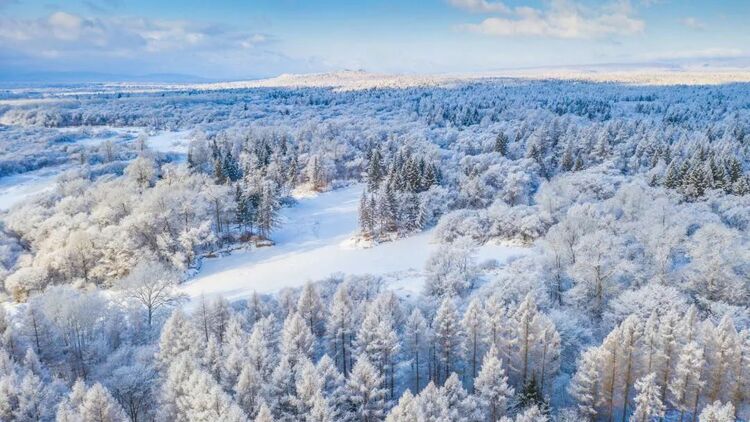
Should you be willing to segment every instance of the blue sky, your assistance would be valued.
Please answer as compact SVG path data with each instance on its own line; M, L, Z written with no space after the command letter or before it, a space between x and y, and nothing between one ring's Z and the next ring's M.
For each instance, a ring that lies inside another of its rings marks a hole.
M0 73L7 75L42 72L94 72L125 75L161 73L189 74L211 79L236 79L272 76L277 74L352 69L383 72L420 73L471 72L531 67L647 63L734 65L748 63L750 0L505 0L171 0L165 1L151 0L0 0Z

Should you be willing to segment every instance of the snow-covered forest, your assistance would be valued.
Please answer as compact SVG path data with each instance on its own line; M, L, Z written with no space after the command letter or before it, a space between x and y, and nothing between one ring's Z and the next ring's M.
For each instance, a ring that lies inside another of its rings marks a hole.
M67 90L6 90L0 97L0 421L446 421L730 421L750 419L750 84L640 85L561 80L479 79L461 82L344 90L327 87L151 87L147 90L90 86ZM219 273L229 262L248 271ZM275 274L273 282L239 274ZM330 203L355 193L352 204ZM292 269L316 267L315 276Z

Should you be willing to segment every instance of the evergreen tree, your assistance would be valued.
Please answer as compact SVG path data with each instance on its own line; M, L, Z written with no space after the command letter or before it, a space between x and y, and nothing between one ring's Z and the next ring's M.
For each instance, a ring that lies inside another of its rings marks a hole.
M723 404L719 401L715 401L704 408L700 414L699 419L700 422L736 422L734 405L730 402Z
M583 352L577 364L577 370L568 388L571 395L577 402L578 413L588 420L594 420L598 414L597 407L597 399L599 396L599 351L597 347L592 347Z
M469 304L466 310L462 321L463 331L465 334L465 339L464 350L466 354L465 358L471 369L470 376L473 386L473 380L476 376L482 353L481 347L482 341L481 337L484 332L483 320L484 312L481 302L478 298L474 298Z
M408 389L401 395L397 405L393 407L386 418L386 422L419 422L419 412L417 400Z
M82 420L89 422L124 422L128 420L126 415L122 408L111 395L108 390L98 383L95 383L86 393L81 403L79 412Z
M493 149L502 156L506 156L508 151L508 144L509 140L506 134L500 131L496 137Z
M649 422L655 418L663 418L665 411L665 407L662 402L660 396L660 390L656 382L656 374L652 372L638 380L635 384L636 395L635 400L635 409L630 418L630 422Z
M530 378L524 383L523 387L519 393L517 398L516 405L519 410L535 407L541 410L543 414L549 414L549 404L544 397L536 378L536 377L533 373Z
M272 230L279 224L278 217L278 212L280 205L276 196L275 188L272 181L266 181L263 185L260 198L260 201L257 212L257 223L260 236L267 238Z
M369 191L374 191L378 190L380 183L383 178L383 166L382 157L379 149L373 149L371 153L370 158L368 165L367 178L367 183Z
M227 178L229 182L236 182L242 178L242 174L240 170L239 166L237 162L233 157L229 148L223 158L222 169L222 174Z
M386 404L386 390L382 387L383 383L383 379L372 364L365 358L359 358L352 369L351 374L346 383L346 408L348 417L345 420L368 422L380 421L384 417Z
M414 380L414 391L421 391L421 379L420 374L427 358L428 325L423 315L419 309L415 308L410 315L406 322L404 330L404 348L410 361Z
M701 392L705 383L701 377L705 362L703 355L703 350L695 341L690 341L683 348L678 359L677 365L675 369L674 376L669 384L670 402L675 409L679 410L680 414L679 421L682 422L686 412L696 412Z
M370 203L368 195L366 189L362 194L359 205L359 220L360 232L364 237L369 239L373 236L374 228L373 211L370 207Z
M326 332L328 336L328 340L332 354L337 365L346 378L351 368L352 356L352 347L354 324L353 305L349 294L347 285L342 282L338 287L333 297L326 325Z
M321 332L320 324L323 317L323 305L319 294L316 288L311 282L307 282L303 288L297 303L297 311L300 315L307 323L312 333L316 334Z
M483 361L482 366L474 384L475 392L479 402L491 422L499 421L504 415L507 409L508 400L514 395L514 389L508 385L508 379L502 366L502 362L497 358L497 351L493 346L485 355Z
M434 341L439 363L436 373L439 380L444 380L450 375L454 362L461 354L462 339L463 335L459 316L452 299L446 297L442 302L435 316L433 323ZM444 374L441 377L440 370L441 366Z

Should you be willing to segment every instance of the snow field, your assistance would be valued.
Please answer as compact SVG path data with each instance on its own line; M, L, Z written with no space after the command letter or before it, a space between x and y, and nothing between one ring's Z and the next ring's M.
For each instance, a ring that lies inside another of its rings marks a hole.
M282 225L272 236L276 246L239 251L226 256L205 259L198 274L183 284L182 289L191 298L222 295L230 301L248 297L255 291L262 293L276 292L283 288L300 286L307 281L319 280L336 273L381 275L394 281L388 285L393 289L407 292L420 292L423 281L422 269L428 257L439 246L431 242L432 232L428 231L391 242L379 244L369 248L354 248L349 240L357 231L357 208L362 189L362 185L355 185L311 197L300 198L297 204L282 211ZM525 254L528 249L521 247L494 245L484 245L477 250L477 261L495 259L502 263L513 257Z

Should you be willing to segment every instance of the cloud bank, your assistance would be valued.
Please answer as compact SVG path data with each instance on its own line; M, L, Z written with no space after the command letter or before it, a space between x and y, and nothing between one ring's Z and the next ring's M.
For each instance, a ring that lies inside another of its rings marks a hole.
M623 0L600 7L590 8L569 0L551 0L545 9L529 7L517 7L512 10L500 11L498 16L489 17L480 22L461 25L460 29L481 34L504 37L540 37L570 39L589 39L615 35L631 35L641 33L645 30L645 22L637 17L633 8L628 1ZM461 3L475 3L479 1L461 0L454 0Z

